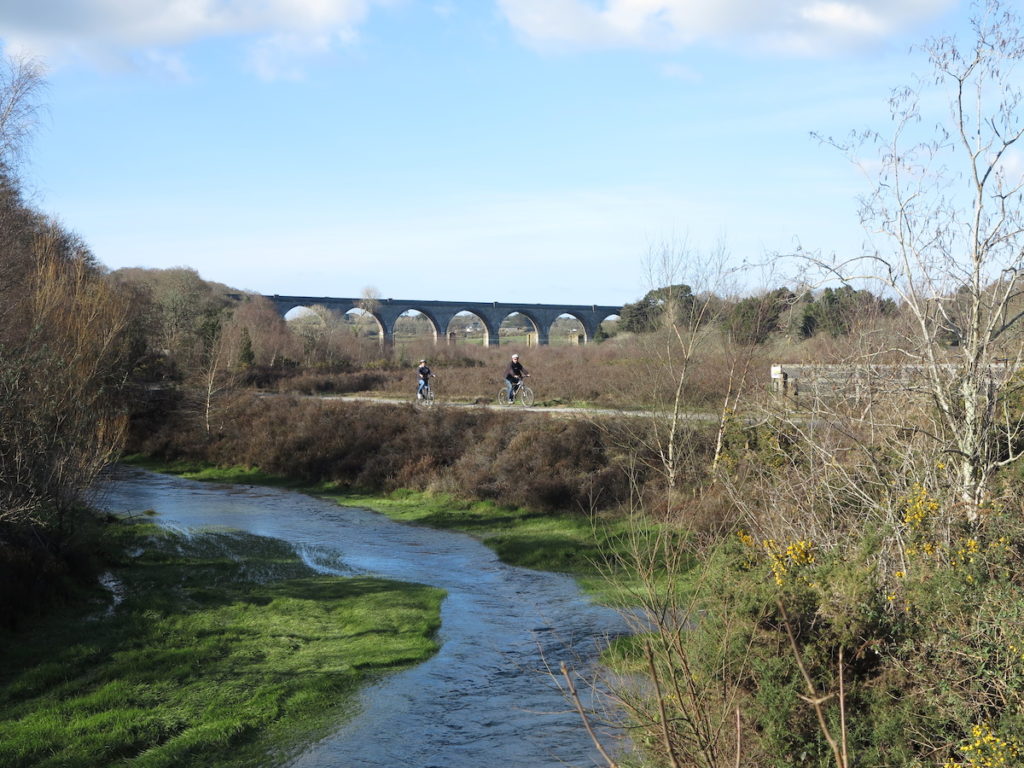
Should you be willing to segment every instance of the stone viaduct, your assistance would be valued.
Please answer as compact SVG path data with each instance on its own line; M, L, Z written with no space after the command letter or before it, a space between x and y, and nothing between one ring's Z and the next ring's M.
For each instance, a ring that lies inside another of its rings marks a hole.
M411 310L419 312L430 321L435 340L446 337L449 324L456 314L467 312L476 316L484 327L485 344L495 346L499 344L499 329L504 319L517 312L531 321L536 332L538 344L548 344L551 326L559 316L568 315L579 321L585 341L593 339L601 323L607 318L621 312L622 306L529 304L491 302L459 302L420 300L374 299L370 313L377 320L381 341L386 344L393 342L395 323L400 316ZM354 309L363 309L368 304L366 298L345 298L271 295L264 297L274 304L282 316L294 308L320 305L343 315Z

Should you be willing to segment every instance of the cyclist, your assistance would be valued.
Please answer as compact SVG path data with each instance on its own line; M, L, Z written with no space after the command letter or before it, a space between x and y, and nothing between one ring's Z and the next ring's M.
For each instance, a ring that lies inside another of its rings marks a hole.
M424 389L429 386L429 379L433 377L431 370L427 365L427 361L423 359L419 361L417 372L419 378L417 392L417 399L423 399L424 395Z
M511 356L511 360L505 372L506 387L510 404L514 399L515 391L521 383L523 378L530 375L519 361L519 355L516 353Z

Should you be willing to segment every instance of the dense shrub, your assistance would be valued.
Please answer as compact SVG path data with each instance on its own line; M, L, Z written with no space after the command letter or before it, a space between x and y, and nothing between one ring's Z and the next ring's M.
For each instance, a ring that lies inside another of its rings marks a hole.
M239 385L256 389L269 389L277 387L296 375L298 364L293 361L285 361L274 365L253 365L245 367L238 379Z
M820 549L812 542L759 541L745 536L722 544L701 604L701 615L707 618L685 638L697 673L729 677L739 686L737 703L748 722L757 724L757 732L749 734L749 743L774 758L765 765L832 764L830 749L809 698L805 670L819 697L825 697L829 731L838 738L841 669L847 743L857 765L937 764L962 759L974 728L980 727L1011 743L1023 733L1024 682L1017 639L1023 631L1019 545L1024 531L1016 520L992 517L983 527L964 531L950 544L908 549L908 568L884 579L864 555L871 547L871 532L865 532L864 549ZM722 638L725 631L741 641L722 658Z
M444 407L422 414L409 407L287 397L258 398L242 397L220 408L214 432L206 433L200 422L181 409L170 412L161 424L150 422L148 431L134 430L130 449L169 460L190 459L226 466L243 464L310 483L333 482L368 491L387 491L402 487L445 490L468 498L492 499L501 503L545 510L581 510L597 504L607 509L623 502L628 491L625 475L610 456L616 440L626 437L583 420L555 419L548 415Z
M385 374L380 371L358 371L329 374L321 373L305 373L283 380L279 382L279 389L291 392L310 395L323 394L339 394L359 392L378 389L383 385L386 379Z

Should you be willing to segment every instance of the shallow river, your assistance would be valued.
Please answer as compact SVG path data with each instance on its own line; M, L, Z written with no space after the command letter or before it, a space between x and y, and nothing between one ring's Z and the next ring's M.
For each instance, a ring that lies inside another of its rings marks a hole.
M446 768L590 766L603 764L576 715L545 670L557 672L560 661L586 672L608 637L627 631L617 613L588 603L569 577L503 565L488 548L469 536L393 522L379 514L288 491L246 486L200 483L130 468L118 468L103 486L99 502L110 511L156 510L161 524L186 529L225 527L290 541L309 564L323 573L368 574L438 586L449 593L442 607L441 649L433 658L411 669L383 677L363 691L360 713L336 733L314 745L290 764L294 768L386 767Z

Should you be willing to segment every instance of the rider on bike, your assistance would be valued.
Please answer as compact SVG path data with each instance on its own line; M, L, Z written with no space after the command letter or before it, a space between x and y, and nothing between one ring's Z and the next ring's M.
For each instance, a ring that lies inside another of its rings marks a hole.
M506 387L510 404L514 400L515 392L524 377L529 376L529 374L519 361L519 355L516 353L511 356L511 360L505 372Z
M423 399L423 390L429 386L429 380L433 375L430 369L427 365L426 360L423 359L419 361L417 372L419 377L417 392L417 399Z

